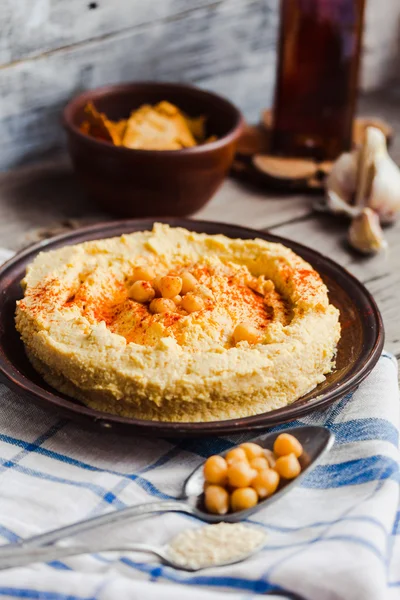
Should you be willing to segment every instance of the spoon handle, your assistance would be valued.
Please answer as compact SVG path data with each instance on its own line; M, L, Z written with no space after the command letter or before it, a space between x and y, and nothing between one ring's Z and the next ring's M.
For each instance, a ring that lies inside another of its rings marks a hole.
M167 512L180 512L197 515L197 511L184 501L174 500L164 500L162 501L152 502L140 504L87 519L28 538L22 540L16 544L9 544L5 546L0 546L0 558L4 556L8 556L15 550L25 547L45 546L59 541L63 539L78 535L90 530L106 525L116 524L127 519L138 518L152 514Z
M36 562L48 562L72 556L102 552L144 552L153 554L165 560L164 554L161 549L145 544L135 543L137 544L117 544L113 547L103 548L99 547L99 542L88 544L77 544L69 546L56 546L54 545L42 547L29 547L19 546L13 549L14 551L8 555L0 556L0 570L24 566Z

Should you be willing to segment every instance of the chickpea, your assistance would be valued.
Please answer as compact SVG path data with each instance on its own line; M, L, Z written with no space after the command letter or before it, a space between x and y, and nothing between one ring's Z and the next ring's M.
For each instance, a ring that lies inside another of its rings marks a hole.
M253 458L262 456L263 452L263 448L257 444L250 442L246 443L242 443L240 446L245 452L248 459L249 460L253 459Z
M275 469L280 476L286 479L292 479L297 477L301 471L301 467L299 462L297 458L294 453L292 453L287 455L279 457L276 461Z
M180 294L182 287L182 281L181 277L168 275L161 278L159 284L160 291L163 298L173 299L176 295Z
M181 295L177 294L179 295L177 295L173 298L172 299L176 306L180 305L182 301L182 299Z
M183 309L190 313L204 309L204 302L201 297L196 295L190 292L183 297L181 305Z
M251 508L256 505L258 501L258 497L256 492L253 488L249 487L245 487L238 489L234 490L231 496L231 507L233 512L244 510Z
M161 275L157 275L152 281L153 289L154 287L157 296L161 296L160 285L160 284L162 277Z
M269 469L269 464L266 458L259 456L260 457L256 457L251 460L250 461L250 467L257 471L262 471L268 469Z
M273 469L274 467L275 469L276 459L276 458L273 452L269 449L263 449L263 456L265 457L269 464L269 467Z
M150 304L150 312L155 313L162 314L168 312L174 312L176 309L176 305L172 300L163 298L154 298Z
M251 344L257 344L260 340L260 332L253 326L246 323L239 323L235 328L233 335L234 340L236 344L242 341L246 341Z
M239 461L229 465L227 473L229 485L233 487L239 487L241 488L249 486L256 475L257 471L253 470L250 466L247 461Z
M192 291L198 283L196 279L190 272L186 271L185 271L181 274L182 284L182 288L181 292L183 295L187 293Z
M247 462L247 457L245 452L242 448L238 447L230 450L226 455L225 459L228 464L229 465L234 463L235 462L239 461L243 461Z
M293 453L298 458L303 454L303 448L300 442L293 435L286 433L281 433L276 439L274 443L274 451L277 456L284 456Z
M266 469L259 472L252 482L252 486L256 491L260 499L266 498L274 493L278 487L280 478L278 473L272 469Z
M143 280L137 280L130 288L128 294L131 299L136 301L142 303L150 302L155 296L155 292L150 282Z
M223 487L216 485L209 485L204 493L205 501L205 505L208 512L215 514L223 515L227 513L229 508L229 495L227 491Z
M213 455L207 459L204 465L204 476L206 481L212 484L216 484L223 485L226 483L227 477L228 466L225 459L221 456L217 455Z
M265 280L263 286L263 290L264 294L266 294L270 293L275 290L275 285L272 280Z
M150 281L155 277L155 275L154 271L151 267L147 267L137 266L139 267L135 267L133 271L133 275L132 279L134 282L139 280Z

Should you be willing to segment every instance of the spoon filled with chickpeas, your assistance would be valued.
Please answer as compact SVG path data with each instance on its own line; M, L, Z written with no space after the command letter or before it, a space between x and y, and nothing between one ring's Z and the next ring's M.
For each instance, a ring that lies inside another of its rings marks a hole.
M263 434L253 441L240 444L219 455L212 455L187 480L185 490L191 503L195 497L196 517L201 510L203 520L213 521L220 520L231 522L239 521L275 502L300 482L320 460L333 444L334 436L327 428L316 426L304 426L302 427L289 427L282 433L276 432ZM193 494L199 490L201 485L203 493L197 497Z
M250 509L276 492L280 484L297 478L301 472L302 468L299 460L304 451L301 443L295 436L289 433L282 433L274 440L273 449L264 448L259 444L252 442L246 442L228 451L225 456L213 455L206 460L203 471L204 475L204 506L209 513L222 515Z
M300 427L288 427L283 433L275 432L262 434L253 441L234 446L220 455L213 455L197 467L184 484L182 496L176 499L155 501L128 507L121 510L94 517L20 541L16 544L9 544L0 548L0 558L4 555L11 555L32 547L48 545L104 525L114 524L130 519L168 512L179 512L189 514L207 523L228 522L238 522L276 501L296 486L310 472L333 445L334 435L326 428L318 426L304 426Z

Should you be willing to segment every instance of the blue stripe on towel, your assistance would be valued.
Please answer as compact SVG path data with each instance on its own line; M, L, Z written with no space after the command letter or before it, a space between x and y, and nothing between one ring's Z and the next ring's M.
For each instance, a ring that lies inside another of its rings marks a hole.
M9 529L2 525L0 525L0 536L4 538L10 543L17 543L22 538L16 534Z
M27 455L35 449L39 448L44 442L48 440L61 430L60 429L68 422L65 420L61 420L52 426L32 442L21 445L22 451L12 458L14 463L19 463ZM5 469L4 465L0 465L0 472Z
M302 486L309 488L327 489L359 484L390 479L399 482L399 464L391 458L381 455L376 455L370 457L357 459L341 463L316 466L313 470L302 482Z
M340 444L371 440L379 440L385 442L389 442L397 448L399 435L396 427L386 420L378 418L366 418L362 419L356 419L330 425L329 429L335 434L335 444Z
M313 539L294 543L289 542L286 544L266 545L263 551L272 551L295 548L302 548L312 544L330 542L342 541L358 545L372 552L382 563L386 564L385 557L377 547L369 541L364 538L358 536L342 534L344 535L334 535L327 537L323 535L314 537Z
M120 562L130 567L154 577L162 577L167 580L188 585L199 585L217 587L226 587L258 593L266 593L274 591L286 591L281 586L273 584L264 579L252 580L238 577L226 576L188 575L182 575L177 571L172 568L146 563L135 562L130 559L123 557Z
M0 536L6 539L10 544L14 544L18 543L22 538L16 534L8 528L0 525ZM63 570L68 570L72 571L72 569L64 563L60 561L56 560L48 563L47 564L52 567L56 569ZM0 545L0 548L4 547L4 545Z
M262 522L252 519L245 519L250 523L264 528L268 530L275 531L282 533L291 533L308 529L317 528L335 525L344 522L350 522L357 521L366 523L378 527L386 535L388 533L382 522L372 517L360 515L358 516L342 516L332 520L327 520L309 523L299 526L294 527L292 526L280 526Z
M120 477L123 477L135 482L143 489L150 494L161 499L172 499L173 497L160 491L157 487L148 480L138 474L132 473L125 473L109 469L105 469L94 466L87 463L57 452L51 451L42 447L38 447L30 450L51 459L57 460L75 467L93 472L106 473ZM13 445L17 445L23 447L30 445L23 441L0 433L0 440ZM160 461L162 457L155 462L155 466L149 465L141 472L147 472L156 466L156 463ZM74 480L65 479L60 483L70 483L74 486ZM11 461L6 462L11 463L7 467L12 468ZM2 459L0 457L0 465Z
M104 499L107 503L112 504L120 508L124 508L126 505L104 488L98 485L87 482L76 481L48 474L38 470L24 467L20 465L16 464L9 460L0 459L0 464L2 464L6 467L17 471L23 474L40 479L52 482L66 485L70 485L74 487L86 489L94 493Z
M32 589L24 588L19 588L19 589L8 587L0 587L0 596L8 596L14 598L26 599L35 600L96 600L96 598L92 596L88 597L82 597L66 594L60 592L56 592L42 591Z
M395 521L393 526L392 535L400 535L400 510L399 510L396 515Z
M350 443L359 441L378 440L391 443L398 449L398 431L390 422L384 419L361 418L339 423L332 422L328 428L334 433L336 438L335 443L340 444ZM238 440L229 441L222 438L215 438L211 440L203 439L195 440L187 440L179 443L179 449L190 452L206 458L213 454L220 453L229 449L233 446L239 444ZM303 426L307 423L300 421L295 421L271 428L271 431L282 431L297 426ZM246 439L250 439L254 438L254 433L246 435Z

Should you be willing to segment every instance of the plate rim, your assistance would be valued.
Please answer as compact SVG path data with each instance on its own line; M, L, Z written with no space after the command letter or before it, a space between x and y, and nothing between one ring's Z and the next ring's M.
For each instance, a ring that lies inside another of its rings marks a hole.
M135 228L143 224L143 230L149 229L150 225L157 222L166 223L174 227L183 227L190 228L191 223L199 227L208 226L239 230L253 238L260 238L283 244L301 255L302 250L327 264L333 269L338 270L356 286L370 305L376 326L375 340L359 370L349 376L347 381L338 384L337 388L303 401L300 399L289 405L268 412L250 416L219 421L201 422L172 422L143 420L106 413L91 408L73 399L65 399L55 390L51 392L37 384L19 371L15 364L8 360L1 344L0 349L0 376L10 388L27 396L41 405L66 414L72 419L93 423L111 431L116 427L123 427L141 434L151 433L159 436L218 435L229 434L245 430L255 430L267 428L296 419L306 414L325 407L353 391L369 374L379 359L384 345L384 327L381 313L372 295L363 283L337 262L308 246L265 230L259 230L225 222L185 218L150 217L146 218L112 220L104 221L78 228L38 242L15 254L0 267L0 293L3 293L14 278L7 283L7 272L42 251L51 250L53 246L59 247L64 241L73 244L85 241L75 239L99 233L104 237L117 237L118 233L108 235L109 230L127 229L131 226ZM229 235L227 231L221 235Z

